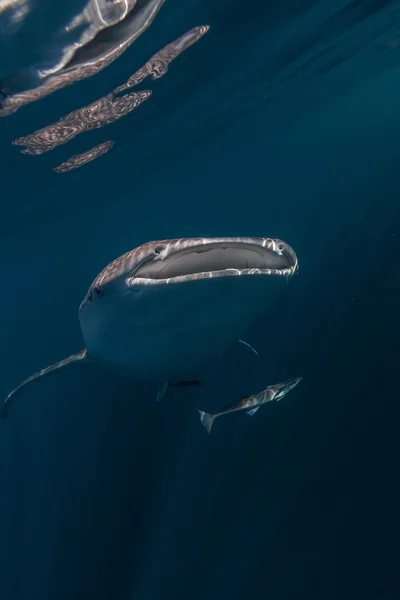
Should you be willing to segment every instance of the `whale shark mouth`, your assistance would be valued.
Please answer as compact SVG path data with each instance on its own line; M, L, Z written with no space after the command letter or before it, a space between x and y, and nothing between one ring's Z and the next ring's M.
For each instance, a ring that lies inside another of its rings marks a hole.
M250 276L270 276L290 279L298 270L298 260L295 252L288 244L278 239L255 237L227 237L223 238L182 238L147 243L132 250L112 261L94 280L80 306L80 312L98 298L108 294L111 287L118 293L131 290L136 292L152 285L179 284L204 279L217 279L225 277Z
M298 267L297 258L293 250L284 241L260 238L257 242L253 237L250 241L222 239L215 241L199 240L199 244L184 248L164 246L162 243L154 248L154 255L146 258L136 269L128 281L130 286L146 282L147 283L176 283L207 278L246 275L268 275L290 277L295 273Z

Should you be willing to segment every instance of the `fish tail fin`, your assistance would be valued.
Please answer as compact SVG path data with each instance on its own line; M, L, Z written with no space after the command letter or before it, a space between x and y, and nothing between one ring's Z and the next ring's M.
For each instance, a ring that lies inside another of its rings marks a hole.
M0 409L0 418L7 418L8 416L10 401L19 391L32 381L37 381L41 378L58 370L67 367L76 362L89 362L90 360L87 355L87 350L84 349L79 352L72 355L54 364L47 367L27 378L13 390L8 395Z
M215 419L217 415L210 414L199 410L200 418L201 422L209 434L210 433L214 420Z

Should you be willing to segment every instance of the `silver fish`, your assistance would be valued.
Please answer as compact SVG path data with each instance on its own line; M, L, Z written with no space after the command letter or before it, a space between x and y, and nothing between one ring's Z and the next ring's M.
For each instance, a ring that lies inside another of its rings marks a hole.
M244 410L251 416L253 416L261 406L271 401L279 401L295 387L303 378L299 377L274 385L268 387L260 393L246 397L237 403L229 406L218 413L212 414L199 410L201 422L209 433L210 433L214 421L217 417L234 412Z

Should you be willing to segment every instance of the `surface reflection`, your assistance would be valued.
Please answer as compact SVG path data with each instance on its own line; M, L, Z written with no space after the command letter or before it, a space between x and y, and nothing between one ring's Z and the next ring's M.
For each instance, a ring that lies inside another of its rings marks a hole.
M114 141L110 140L111 141L104 142L98 145L83 153L73 156L69 159L53 169L57 173L67 172L72 170L83 166L95 160L101 156L105 154L111 150L115 143Z
M34 155L42 154L70 141L81 133L105 126L127 115L149 98L151 94L151 90L132 92L116 99L111 93L80 109L73 111L56 123L45 127L33 133L14 140L12 144L26 146L22 153Z
M167 72L169 64L184 51L195 43L209 31L209 26L198 26L187 32L166 46L154 55L122 85L118 87L105 96L82 108L73 111L55 123L13 141L13 145L26 146L21 152L25 154L39 155L52 150L58 146L69 142L81 133L97 129L114 122L127 115L150 97L152 91L148 90L133 92L120 96L116 95L138 84L151 75L153 79L159 78ZM79 166L87 163L82 162Z
M61 56L54 66L46 68L34 68L23 70L19 73L2 81L0 86L3 91L3 97L0 106L0 116L10 115L26 104L39 100L58 90L94 75L101 71L108 66L124 53L141 34L150 26L165 0L141 0L135 3L130 12L120 13L120 21L116 15L110 25L106 26L106 20L100 30L94 15L100 8L110 10L110 5L107 1L91 0L83 12L77 15L66 27L64 32L69 39L72 34L73 42L66 43L60 48ZM13 94L12 87L20 87L34 81L36 86ZM73 30L80 31L83 27L85 32L78 39L74 39ZM97 13L97 20L101 22L101 13Z

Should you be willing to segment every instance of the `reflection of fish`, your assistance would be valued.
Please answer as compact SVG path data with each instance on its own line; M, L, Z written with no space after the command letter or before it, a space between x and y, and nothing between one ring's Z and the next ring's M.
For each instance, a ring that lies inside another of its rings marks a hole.
M53 169L54 171L59 173L63 172L67 172L72 170L83 166L93 161L108 152L114 145L114 141L110 140L102 143L83 153L73 156L69 159Z
M13 94L9 94L0 107L0 116L10 115L26 104L39 100L58 90L94 75L110 65L114 61L151 25L165 0L141 0L126 17L112 26L98 33L94 38L78 48L74 47L74 54L66 65L59 71L48 77L37 87ZM7 80L3 86L7 87Z
M79 309L79 318L86 349L30 377L9 394L2 409L2 416L6 416L10 398L29 382L69 365L78 363L99 362L113 370L137 380L158 382L159 388L158 399L165 393L168 382L196 381L199 369L215 362L248 328L266 309L267 300L274 301L274 282L285 281L298 271L297 255L287 243L275 239L252 237L233 237L229 238L188 238L152 242L139 247L121 256L112 262L96 277Z
M201 422L210 434L214 419L222 415L238 411L246 410L249 415L253 416L259 408L262 405L274 400L276 401L280 400L296 386L302 379L301 377L285 381L282 383L270 386L258 394L252 395L243 399L239 402L230 406L215 414L210 414L199 410Z
M156 80L167 72L169 63L185 50L196 42L209 30L209 26L198 26L169 44L155 55L124 84L105 96L82 108L73 111L55 123L46 126L41 129L12 141L14 145L26 146L22 153L32 155L40 155L70 141L81 133L110 124L126 115L137 107L151 95L151 90L147 90L116 96L116 94L134 86L150 75ZM57 172L65 172L83 165L105 153L110 147L100 145L84 154L74 156L54 169ZM6 105L8 97L4 91L2 99L0 89L0 113L2 106Z
M52 36L58 50L56 61L53 60L52 64L46 66L40 65L38 69L42 79L55 74L68 67L76 66L84 61L85 55L93 60L105 55L117 41L122 41L116 33L121 27L123 21L135 14L134 8L137 0L89 0L83 10L75 15L64 27ZM103 43L99 42L103 37Z
M78 134L98 128L113 122L125 115L138 106L151 95L151 89L139 92L132 92L121 97L116 97L115 95L137 84L150 75L155 79L160 77L167 72L169 63L186 49L197 41L209 30L209 26L199 26L189 31L154 55L151 59L124 84L105 96L82 108L73 111L58 121L35 132L19 138L13 141L14 145L27 146L21 152L25 154L38 155L54 149L58 145L66 143L75 138Z
M146 78L151 75L153 79L157 79L163 76L168 70L168 65L178 56L188 48L195 43L209 31L210 27L208 26L198 26L187 32L175 40L151 57L149 61L129 78L126 83L115 89L113 93L118 93L135 86L142 82Z
M116 99L111 93L97 100L89 105L70 113L56 123L47 126L29 135L21 137L13 141L14 145L27 146L21 152L25 154L38 155L52 150L59 145L67 143L81 133L97 129L114 122L125 116L135 109L151 96L151 89L138 92L132 92Z

